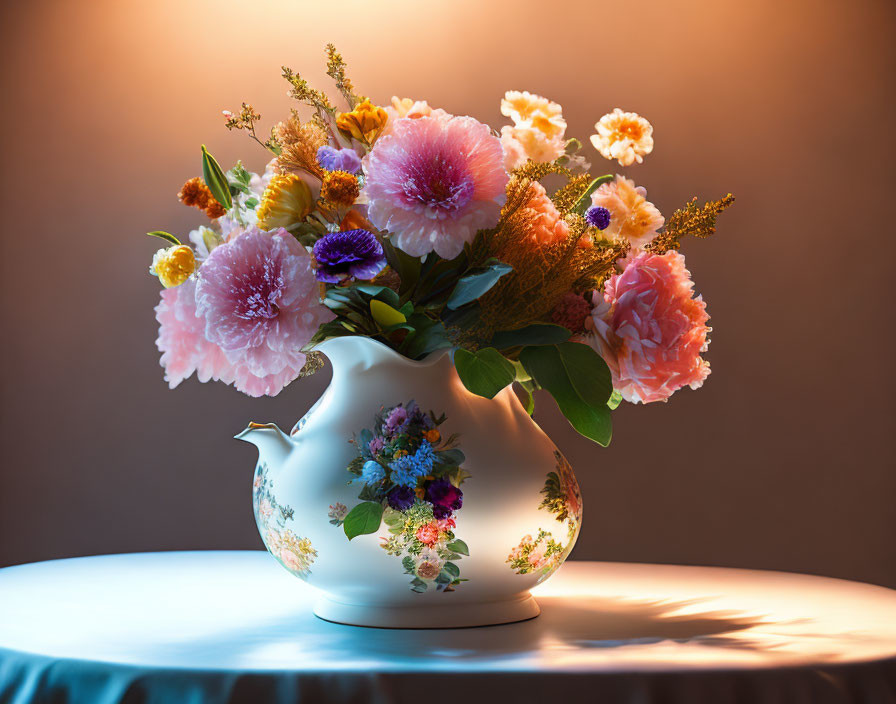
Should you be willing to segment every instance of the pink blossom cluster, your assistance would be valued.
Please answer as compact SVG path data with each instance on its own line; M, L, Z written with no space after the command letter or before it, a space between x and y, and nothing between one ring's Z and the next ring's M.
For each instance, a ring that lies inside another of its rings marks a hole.
M214 248L203 264L197 279L192 278L180 286L163 290L155 313L160 326L157 342L166 379L172 389L195 372L199 381L218 380L230 384L250 396L275 395L298 376L307 358L302 351L320 325L334 317L318 300L317 285L307 251L285 230L265 232L253 228Z

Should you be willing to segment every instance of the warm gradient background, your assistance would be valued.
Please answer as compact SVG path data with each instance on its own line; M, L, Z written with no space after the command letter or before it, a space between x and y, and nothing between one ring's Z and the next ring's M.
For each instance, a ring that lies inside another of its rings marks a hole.
M239 157L260 171L266 155L243 135L224 131L219 110L250 100L270 125L290 107L278 67L288 64L325 88L323 44L333 40L348 59L356 86L380 103L398 93L500 125L499 100L505 89L529 89L562 103L571 133L586 140L596 119L616 105L638 111L654 122L657 147L644 165L627 170L666 214L690 197L738 196L714 241L688 241L684 253L713 318L712 375L701 392L681 391L669 403L619 409L613 445L602 451L572 431L545 396L536 416L577 469L588 508L575 558L726 565L803 571L896 585L893 263L895 6L889 0L711 1L383 1L47 2L5 3L2 12L2 337L2 473L0 477L0 565L98 552L260 547L249 504L254 448L229 439L251 419L290 426L325 388L329 371L293 386L276 399L252 400L222 386L189 382L172 392L161 381L153 310L160 286L146 271L158 242L141 234L156 228L184 234L202 220L174 198L181 182L199 172L202 141L227 165ZM614 168L595 155L598 173Z

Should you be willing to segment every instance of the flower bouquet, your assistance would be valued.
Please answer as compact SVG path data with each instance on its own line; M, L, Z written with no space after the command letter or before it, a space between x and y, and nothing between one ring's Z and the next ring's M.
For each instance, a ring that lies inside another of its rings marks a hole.
M340 107L287 67L282 73L300 107L259 137L261 116L248 104L224 115L227 129L245 133L270 154L263 173L252 173L240 162L225 171L203 145L202 174L185 182L177 197L209 218L184 239L163 231L148 233L170 244L156 253L150 270L164 286L156 312L165 378L172 388L195 372L200 381L219 380L251 396L274 395L295 379L312 374L324 364L316 346L335 336L364 336L379 341L412 361L442 350L452 350L455 372L469 392L490 399L514 381L529 414L534 410L532 391L546 389L577 432L605 446L611 438L610 412L623 400L634 403L662 402L682 386L699 387L709 373L706 304L697 296L678 245L685 236L705 237L714 232L717 215L733 201L732 195L700 205L694 200L665 218L630 177L616 174L593 176L581 141L567 136L561 105L529 92L508 91L499 106L508 123L496 130L468 116L457 115L423 101L394 98L384 107L357 93L339 53L329 45L327 70L345 104ZM628 168L653 150L653 127L642 116L616 109L600 118L590 140L598 155Z

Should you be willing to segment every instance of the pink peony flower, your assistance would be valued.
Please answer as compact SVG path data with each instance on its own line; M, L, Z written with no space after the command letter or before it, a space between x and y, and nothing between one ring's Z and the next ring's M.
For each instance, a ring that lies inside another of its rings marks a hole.
M587 338L607 363L612 374L614 387L628 401L646 403L665 400L674 392L686 385L698 389L709 373L709 364L699 356L707 349L708 317L702 297L692 298L693 285L683 256L674 250L661 255L640 251L625 258L623 272L613 276L605 283L603 295L594 292L592 318L595 334Z
M204 333L205 321L196 314L196 281L192 277L179 286L162 290L160 304L155 308L156 318L160 325L157 346L162 353L160 362L165 370L165 379L173 389L195 372L199 381L219 380L228 384L234 381L234 369L220 348L207 340Z
M234 387L252 396L274 395L297 377L305 362L301 348L308 343L320 324L333 318L332 312L319 303L317 287L307 251L282 228L269 233L252 229L213 250L200 269L200 279L196 291L197 315L205 320L205 336L221 348L234 369Z
M469 117L455 117L435 113L429 116L395 120L390 134L381 136L362 164L367 178L365 192L369 202L368 217L375 226L392 232L396 245L412 256L423 256L434 250L440 257L451 259L459 255L465 242L471 242L478 230L493 225L498 219L508 177L503 167L503 155L500 142L485 125Z

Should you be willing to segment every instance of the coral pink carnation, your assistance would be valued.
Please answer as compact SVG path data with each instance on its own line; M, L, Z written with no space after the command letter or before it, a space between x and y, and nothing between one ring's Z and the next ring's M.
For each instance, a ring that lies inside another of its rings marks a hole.
M603 294L594 293L592 317L595 334L588 338L607 363L612 373L614 387L628 401L646 403L665 400L677 390L687 385L694 389L700 387L709 373L709 364L699 356L707 349L708 317L702 297L692 298L693 285L683 256L674 250L661 255L641 251L629 256L624 262L624 272L613 276L606 282Z
M438 542L440 531L439 526L437 522L430 522L419 527L416 533L417 539L428 546L431 546Z
M523 211L525 215L523 216L533 224L532 233L537 243L543 246L548 246L566 239L569 233L569 227L540 183L534 181L529 188L535 193L528 201Z
M485 125L469 117L451 117L445 114L395 120L391 133L381 136L362 164L367 178L365 192L369 202L368 218L377 227L391 232L398 247L413 256L423 256L434 250L440 257L452 259L461 253L464 243L471 242L478 230L494 225L498 218L508 177L503 167L503 155L500 142Z
M292 236L282 229L265 232L253 228L213 250L201 268L196 294L197 314L205 320L205 336L221 348L235 370L234 387L252 396L274 395L297 377L305 362L301 348L309 342L321 323L333 319L333 314L319 302L316 282L308 253Z
M174 388L196 371L199 381L219 380L229 384L234 381L234 370L221 349L207 340L204 333L205 321L197 316L195 299L196 283L193 277L179 286L162 290L160 304L155 308L156 318L160 325L157 346L162 353L161 364L165 370L165 378L170 388Z

